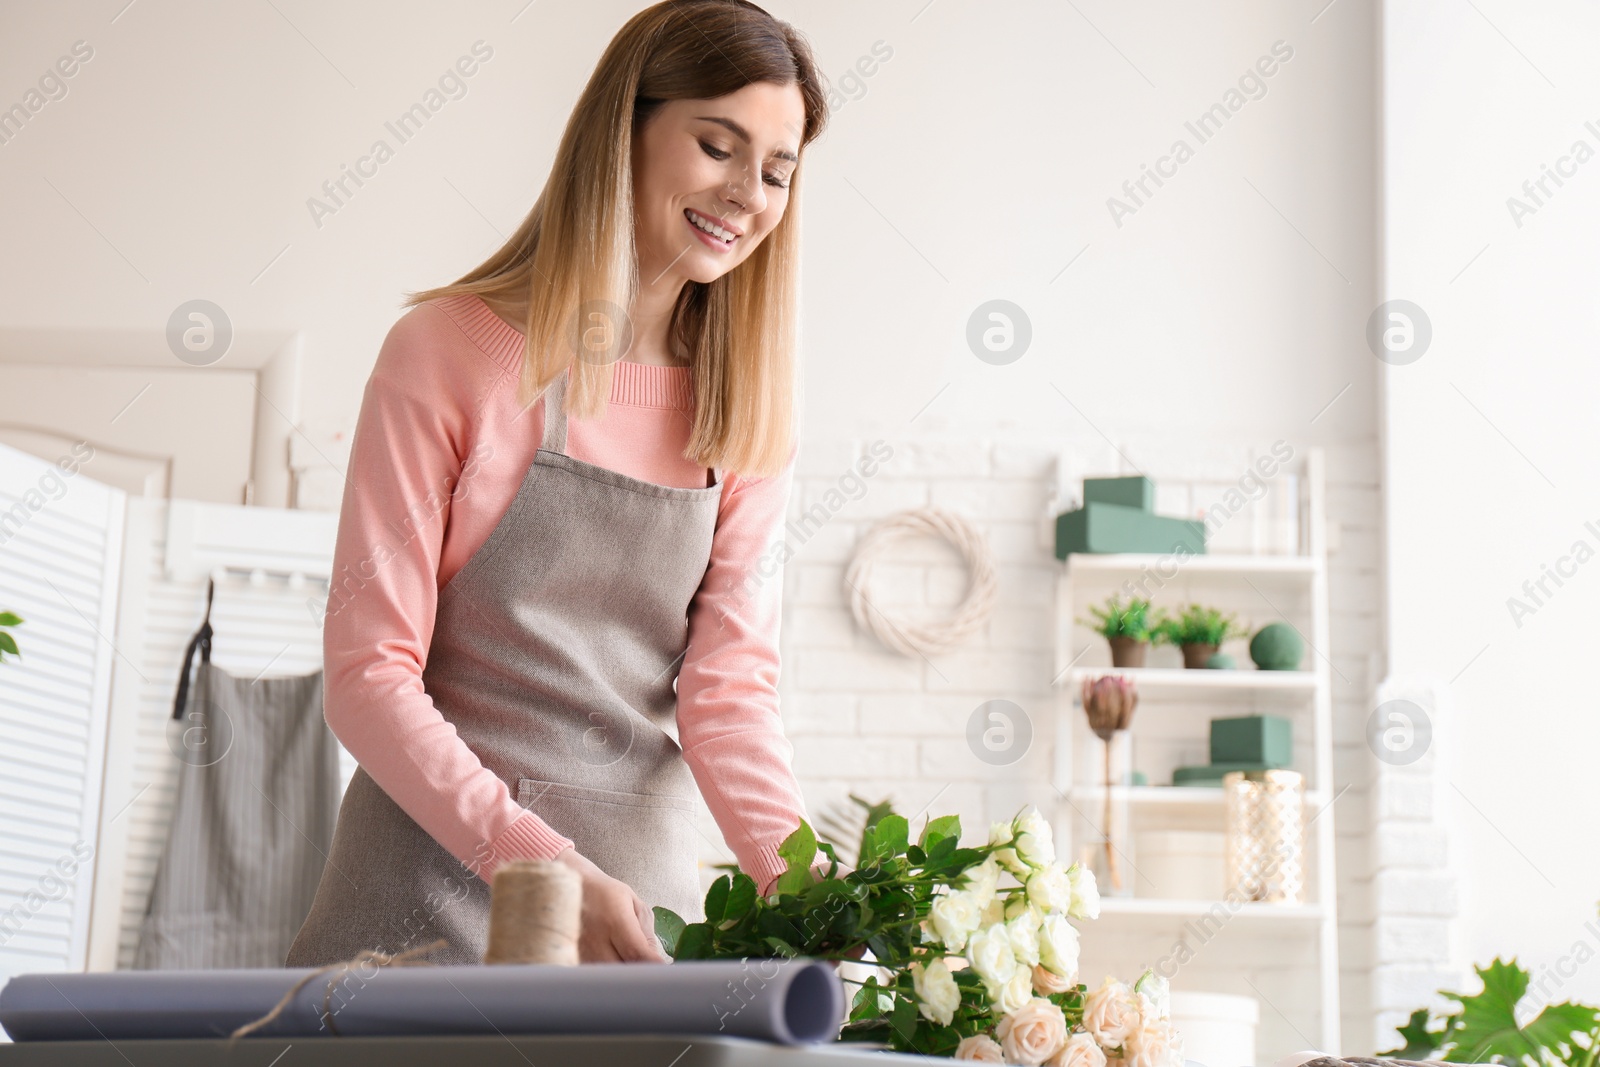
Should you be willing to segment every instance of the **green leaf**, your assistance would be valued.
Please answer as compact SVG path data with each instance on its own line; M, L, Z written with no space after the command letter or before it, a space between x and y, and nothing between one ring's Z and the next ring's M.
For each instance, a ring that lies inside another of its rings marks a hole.
M778 893L799 893L811 884L810 866L814 861L817 850L816 838L809 824L803 818L797 829L784 839L778 849L779 856L785 860L787 865L785 873L779 876L774 887Z
M1439 1050L1437 1035L1427 1030L1430 1010L1423 1008L1414 1011L1405 1025L1397 1027L1397 1031L1404 1040L1404 1044L1398 1048L1376 1054L1382 1058L1391 1058L1412 1061L1431 1060Z
M776 954L785 958L794 956L798 954L798 950L786 941L777 937L770 936L763 938L763 942L773 949Z
M676 941L674 959L710 959L713 954L713 936L709 925L704 923L686 924Z
M754 880L742 872L733 875L724 915L728 919L743 919L755 905L758 895Z
M728 876L724 875L715 880L708 889L705 899L704 906L706 921L713 924L722 921L726 916L726 910L730 889L730 880Z
M890 1016L890 1023L893 1031L909 1044L914 1034L918 1017L918 1010L912 997L904 995L897 995Z
M20 616L8 611L6 612L0 612L0 626L12 627L22 624L24 620Z
M1571 1046L1574 1032L1588 1033L1596 1026L1597 1010L1570 1002L1548 1005L1526 1028L1518 1026L1514 1010L1526 992L1531 974L1512 961L1506 964L1497 957L1487 968L1475 968L1485 986L1477 995L1443 994L1463 1005L1459 1024L1449 1036L1453 1046L1444 1057L1450 1062L1485 1063L1496 1055L1512 1062L1543 1063L1542 1050L1550 1049L1559 1060L1561 1046Z
M908 846L909 827L905 818L896 814L886 816L864 833L860 862L864 865L881 863L903 854Z
M959 839L961 831L959 816L953 815L947 815L929 821L924 827L917 843L925 849L931 849L938 839L943 838Z
M10 634L0 631L0 651L7 652L14 655L20 655L18 647L14 639Z
M671 957L676 957L678 942L685 928L684 920L674 912L662 906L656 905L653 909L656 934L663 944L664 951Z

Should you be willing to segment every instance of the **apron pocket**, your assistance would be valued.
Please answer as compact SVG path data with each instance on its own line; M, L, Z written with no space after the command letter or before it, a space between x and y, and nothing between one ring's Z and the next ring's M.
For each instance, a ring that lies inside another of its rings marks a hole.
M691 922L703 919L703 897L699 869L700 834L695 824L697 807L691 798L673 795L632 793L521 777L517 790L517 803L543 819L552 829L573 840L575 849L609 875L631 886L648 905L662 905Z

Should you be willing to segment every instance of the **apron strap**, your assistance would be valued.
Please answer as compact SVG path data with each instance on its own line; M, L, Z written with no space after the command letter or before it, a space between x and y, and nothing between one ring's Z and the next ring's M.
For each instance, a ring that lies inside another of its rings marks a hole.
M174 705L173 720L181 720L187 700L191 667L196 647L200 650L203 663L209 664L212 639L214 632L209 619L214 595L214 576L208 579L206 606L202 623L188 645L184 657Z
M551 382L543 395L544 423L543 438L540 447L545 450L565 454L567 439L567 416L565 400L566 379L570 372L570 367Z

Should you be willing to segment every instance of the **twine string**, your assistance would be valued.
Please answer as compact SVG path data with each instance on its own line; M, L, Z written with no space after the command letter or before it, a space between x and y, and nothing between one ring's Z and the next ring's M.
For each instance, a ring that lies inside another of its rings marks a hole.
M981 530L964 516L935 508L921 508L898 513L878 522L861 538L844 577L850 588L850 607L857 624L873 633L886 646L908 657L916 655L935 655L949 650L982 627L996 607L997 583L994 556ZM896 542L911 536L942 537L958 550L969 570L969 587L965 598L950 617L940 621L918 622L892 620L872 603L867 591L874 565L893 551Z

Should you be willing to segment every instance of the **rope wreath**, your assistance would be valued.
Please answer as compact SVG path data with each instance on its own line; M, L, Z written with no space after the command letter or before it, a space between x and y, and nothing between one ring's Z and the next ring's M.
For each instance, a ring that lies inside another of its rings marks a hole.
M860 540L844 577L850 589L850 607L857 624L875 634L887 646L907 656L939 654L955 646L983 626L995 607L997 585L992 553L982 532L963 516L933 508L904 511L876 523ZM965 599L948 620L914 623L893 620L872 603L869 590L873 566L899 541L909 536L942 536L962 554L971 575Z

